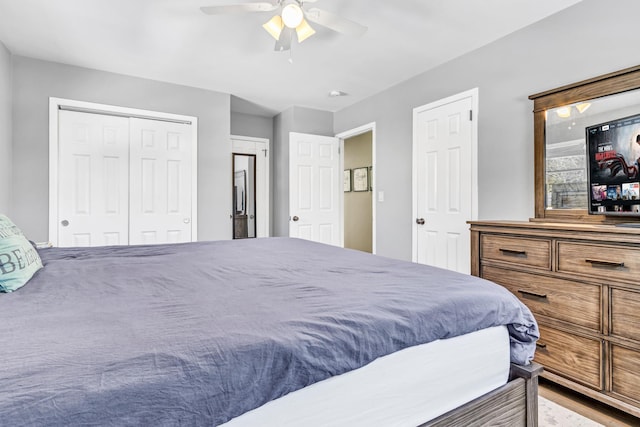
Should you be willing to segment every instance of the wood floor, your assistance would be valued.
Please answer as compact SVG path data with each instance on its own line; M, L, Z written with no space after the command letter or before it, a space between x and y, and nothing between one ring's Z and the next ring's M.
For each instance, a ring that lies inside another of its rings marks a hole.
M541 378L539 386L539 394L544 397L562 406L580 414L605 426L620 427L632 426L636 427L640 426L640 419L581 395L563 387Z

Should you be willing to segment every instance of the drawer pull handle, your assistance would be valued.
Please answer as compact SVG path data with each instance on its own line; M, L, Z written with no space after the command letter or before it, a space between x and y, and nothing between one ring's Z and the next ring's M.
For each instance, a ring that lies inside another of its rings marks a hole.
M526 251L518 250L513 250L509 249L499 248L499 251L503 253L504 255L521 256L526 256Z
M542 349L546 349L547 347L548 346L544 343L541 343L537 342L536 345L536 347Z
M522 294L524 296L530 296L542 299L547 299L547 294L539 294L527 291L522 290L518 290L518 293Z
M597 260L587 259L585 261L593 266L597 266L616 267L624 267L624 262L613 262Z

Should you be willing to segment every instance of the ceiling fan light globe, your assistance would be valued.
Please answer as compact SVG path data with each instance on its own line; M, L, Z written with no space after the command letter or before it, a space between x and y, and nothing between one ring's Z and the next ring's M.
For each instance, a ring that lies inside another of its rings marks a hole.
M263 27L276 41L279 40L281 32L284 27L284 24L280 15L274 15L268 22L263 25Z
M581 114L585 112L591 105L591 103L587 102L582 102L584 103L577 104L576 107L580 114L581 112Z
M301 23L296 27L296 31L298 42L299 43L301 43L308 38L314 34L315 34L315 30L311 27L305 19L303 19Z
M571 106L564 106L557 109L556 112L559 118L567 118L571 116Z
M298 27L302 22L304 18L303 12L299 5L292 3L285 6L282 10L282 20L285 26L293 29Z

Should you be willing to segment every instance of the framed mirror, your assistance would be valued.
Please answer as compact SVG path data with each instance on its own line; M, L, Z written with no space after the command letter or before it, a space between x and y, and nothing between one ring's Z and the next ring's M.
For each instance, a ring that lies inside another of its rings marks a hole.
M232 214L233 218L233 239L250 238L256 238L256 166L255 155L241 154L233 154L233 169L234 173L233 180L233 210Z
M638 66L530 96L534 102L535 188L535 220L556 220L602 222L616 219L603 216L589 215L587 211L588 197L586 142L586 127L640 113L640 66Z

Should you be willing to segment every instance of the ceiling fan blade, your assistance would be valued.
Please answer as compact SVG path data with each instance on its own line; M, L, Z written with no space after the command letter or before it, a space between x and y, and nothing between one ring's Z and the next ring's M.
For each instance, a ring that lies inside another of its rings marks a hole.
M360 37L367 31L367 27L355 22L318 8L312 8L306 11L306 17L308 20L326 27L337 32L356 37Z
M251 12L267 12L276 10L279 6L266 2L256 2L254 3L249 3L230 5L201 7L200 10L204 13L209 15L232 14Z
M291 49L291 44L293 32L295 30L285 27L281 33L279 38L276 42L274 50L277 51L285 51Z

